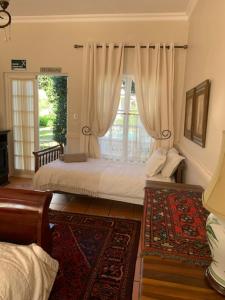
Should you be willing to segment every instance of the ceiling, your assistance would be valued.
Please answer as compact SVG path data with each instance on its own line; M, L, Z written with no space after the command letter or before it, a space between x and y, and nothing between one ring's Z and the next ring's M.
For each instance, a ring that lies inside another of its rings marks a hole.
M134 14L141 13L147 14L151 13L155 14L176 13L187 13L190 8L190 6L195 0L38 0L10 0L10 3L8 9L12 16L40 16L63 15L76 15L99 14Z

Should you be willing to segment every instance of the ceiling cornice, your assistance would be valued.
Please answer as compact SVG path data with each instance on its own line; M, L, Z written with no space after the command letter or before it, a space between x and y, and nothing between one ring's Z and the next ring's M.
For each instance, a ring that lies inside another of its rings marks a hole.
M12 17L12 23L56 23L63 22L61 23L78 22L111 22L126 21L124 22L131 21L187 21L189 16L185 13L148 13L144 14L140 13L138 14L98 14L76 15L60 15L38 16L18 16Z

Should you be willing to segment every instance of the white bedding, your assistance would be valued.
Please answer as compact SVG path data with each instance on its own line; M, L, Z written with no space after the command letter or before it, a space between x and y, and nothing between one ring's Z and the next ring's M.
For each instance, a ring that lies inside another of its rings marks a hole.
M142 205L144 197L144 188L146 179L156 181L163 181L170 182L171 178L164 178L161 174L148 178L146 178L145 173L146 173L144 164L114 162L102 159L88 159L88 162L67 163L57 160L41 167L35 175L33 181L35 189L44 190L58 191L81 194L133 203Z
M0 242L0 300L47 300L53 285L58 269L58 262L50 257L43 249L35 244L24 246Z

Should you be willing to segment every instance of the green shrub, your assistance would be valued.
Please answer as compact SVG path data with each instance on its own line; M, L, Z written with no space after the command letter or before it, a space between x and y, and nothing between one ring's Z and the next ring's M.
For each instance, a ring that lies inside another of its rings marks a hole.
M44 89L47 95L49 101L53 106L54 118L50 118L49 124L52 124L53 128L53 136L55 141L59 143L66 144L67 122L67 76L41 76L39 82L40 88Z
M42 127L47 127L48 125L49 120L49 116L47 115L43 115L45 116L39 116L39 126Z

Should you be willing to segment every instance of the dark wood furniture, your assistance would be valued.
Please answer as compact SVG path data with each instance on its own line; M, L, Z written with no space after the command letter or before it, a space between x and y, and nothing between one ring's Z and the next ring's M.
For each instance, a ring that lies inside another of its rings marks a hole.
M177 169L173 175L175 179L175 182L178 183L182 183L184 180L183 176L184 177L185 162L183 159L178 166Z
M145 255L142 256L142 269L141 292L140 300L161 299L168 299L172 300L183 299L201 299L214 300L225 299L209 287L205 279L205 268L198 266L185 264L178 260L175 260L152 255L146 255L147 251L145 251L144 234L144 229L146 222L146 206L144 206L144 210L142 223L141 250ZM163 189L184 190L202 192L203 190L200 186L183 184L146 181L146 188Z
M22 244L29 244L34 242L41 246L45 251L50 252L51 248L51 232L48 217L48 211L50 203L52 197L52 193L18 189L0 188L0 241Z
M59 158L60 154L63 154L64 151L63 146L64 145L60 144L58 145L41 150L33 152L35 159L35 172L42 166L55 160Z
M59 158L60 154L62 154L64 151L63 147L61 144L59 145L41 150L33 152L33 153L35 157L35 172L42 166L55 160ZM183 182L183 173L185 166L185 162L183 161L181 161L175 173L174 172L174 177L176 182L179 183Z
M204 148L205 147L206 139L207 122L209 102L210 90L211 83L209 79L204 81L190 90L186 92L186 106L185 113L184 136L191 140L199 145Z
M4 131L0 131L0 185L8 183L8 135L9 131L5 130Z

